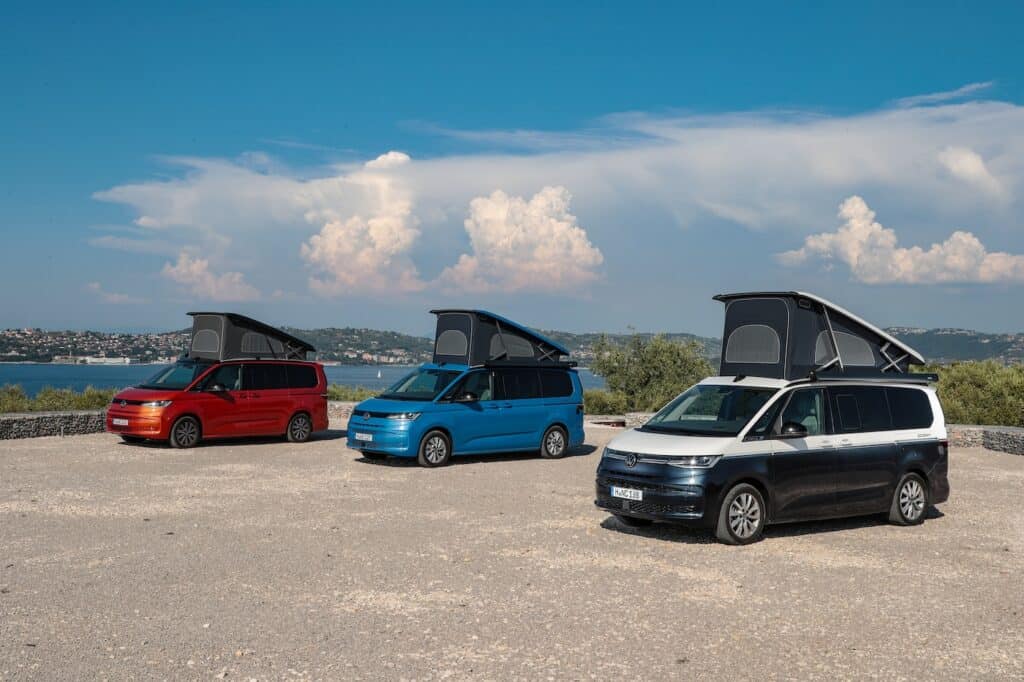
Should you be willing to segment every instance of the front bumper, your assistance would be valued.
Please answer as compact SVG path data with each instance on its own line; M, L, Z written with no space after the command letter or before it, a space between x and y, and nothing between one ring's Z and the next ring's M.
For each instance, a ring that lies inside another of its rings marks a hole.
M399 422L395 428L382 428L382 425L367 422L350 422L347 431L347 447L356 451L378 453L401 457L415 457L417 453L418 441L411 432L407 424ZM356 436L370 436L370 440L361 439Z
M106 417L106 431L113 434L133 436L157 440L169 439L170 419L162 408L116 408L111 407L108 411ZM125 422L128 424L114 422Z
M645 472L627 472L608 467L602 463L598 470L595 485L595 506L613 513L652 520L667 521L696 526L707 526L708 490L701 474L673 468L670 472L653 472L649 466ZM642 499L638 501L612 497L612 486L642 491ZM658 466L662 470L670 467Z

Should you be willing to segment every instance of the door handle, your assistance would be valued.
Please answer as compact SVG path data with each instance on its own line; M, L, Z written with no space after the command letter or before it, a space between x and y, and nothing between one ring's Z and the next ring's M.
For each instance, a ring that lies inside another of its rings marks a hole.
M259 398L260 396L260 394L256 393L251 393L247 396L251 399L254 398Z

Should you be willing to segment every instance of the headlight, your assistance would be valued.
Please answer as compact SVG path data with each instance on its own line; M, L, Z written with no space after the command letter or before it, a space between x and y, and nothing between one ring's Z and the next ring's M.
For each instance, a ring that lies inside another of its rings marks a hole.
M420 413L412 412L405 413L401 413L391 414L387 416L387 419L396 420L402 420L411 421L417 419L420 415Z
M172 401L170 400L158 400L156 401L150 401L141 403L141 407L150 407L163 408L171 405Z
M721 455L705 455L703 456L690 456L675 458L666 462L671 466L682 468L711 468L721 459Z
M605 447L602 453L602 458L611 457L620 454L616 451L606 446Z

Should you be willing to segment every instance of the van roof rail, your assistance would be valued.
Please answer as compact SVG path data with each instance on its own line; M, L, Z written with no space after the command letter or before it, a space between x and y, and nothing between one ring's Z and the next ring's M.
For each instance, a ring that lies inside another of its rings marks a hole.
M925 385L938 382L940 376L936 373L916 373L896 374L857 377L853 376L808 377L791 381L786 386L791 386L824 382L829 383L865 383L904 384Z

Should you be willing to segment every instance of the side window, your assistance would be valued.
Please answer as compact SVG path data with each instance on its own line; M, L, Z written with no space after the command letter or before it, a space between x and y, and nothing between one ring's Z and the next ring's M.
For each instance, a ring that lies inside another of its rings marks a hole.
M315 368L307 365L286 365L287 384L291 388L315 388L318 384L318 378Z
M801 424L807 431L808 436L815 436L827 433L826 414L823 389L804 389L794 391L788 403L781 414L780 425L790 422Z
M782 400L769 407L766 411L749 430L746 435L746 439L753 440L761 440L768 436L771 428L780 412L780 404Z
M892 423L885 389L881 387L860 386L835 388L837 412L839 416L839 430L845 432L864 432L892 430Z
M928 396L924 391L910 388L887 388L886 391L895 429L910 429L927 428L931 426L934 420L934 416Z
M542 394L537 370L523 369L511 369L501 371L504 385L505 394L503 399L508 400L539 398Z
M211 372L204 380L202 386L202 390L209 390L214 386L219 384L229 391L236 390L241 390L240 373L241 365L234 364L232 365L222 365Z
M543 396L547 398L560 397L570 397L573 393L573 384L569 372L556 370L540 370L541 385Z
M287 382L286 369L283 365L264 363L258 364L245 364L243 372L243 377L246 390L268 390L286 388Z

